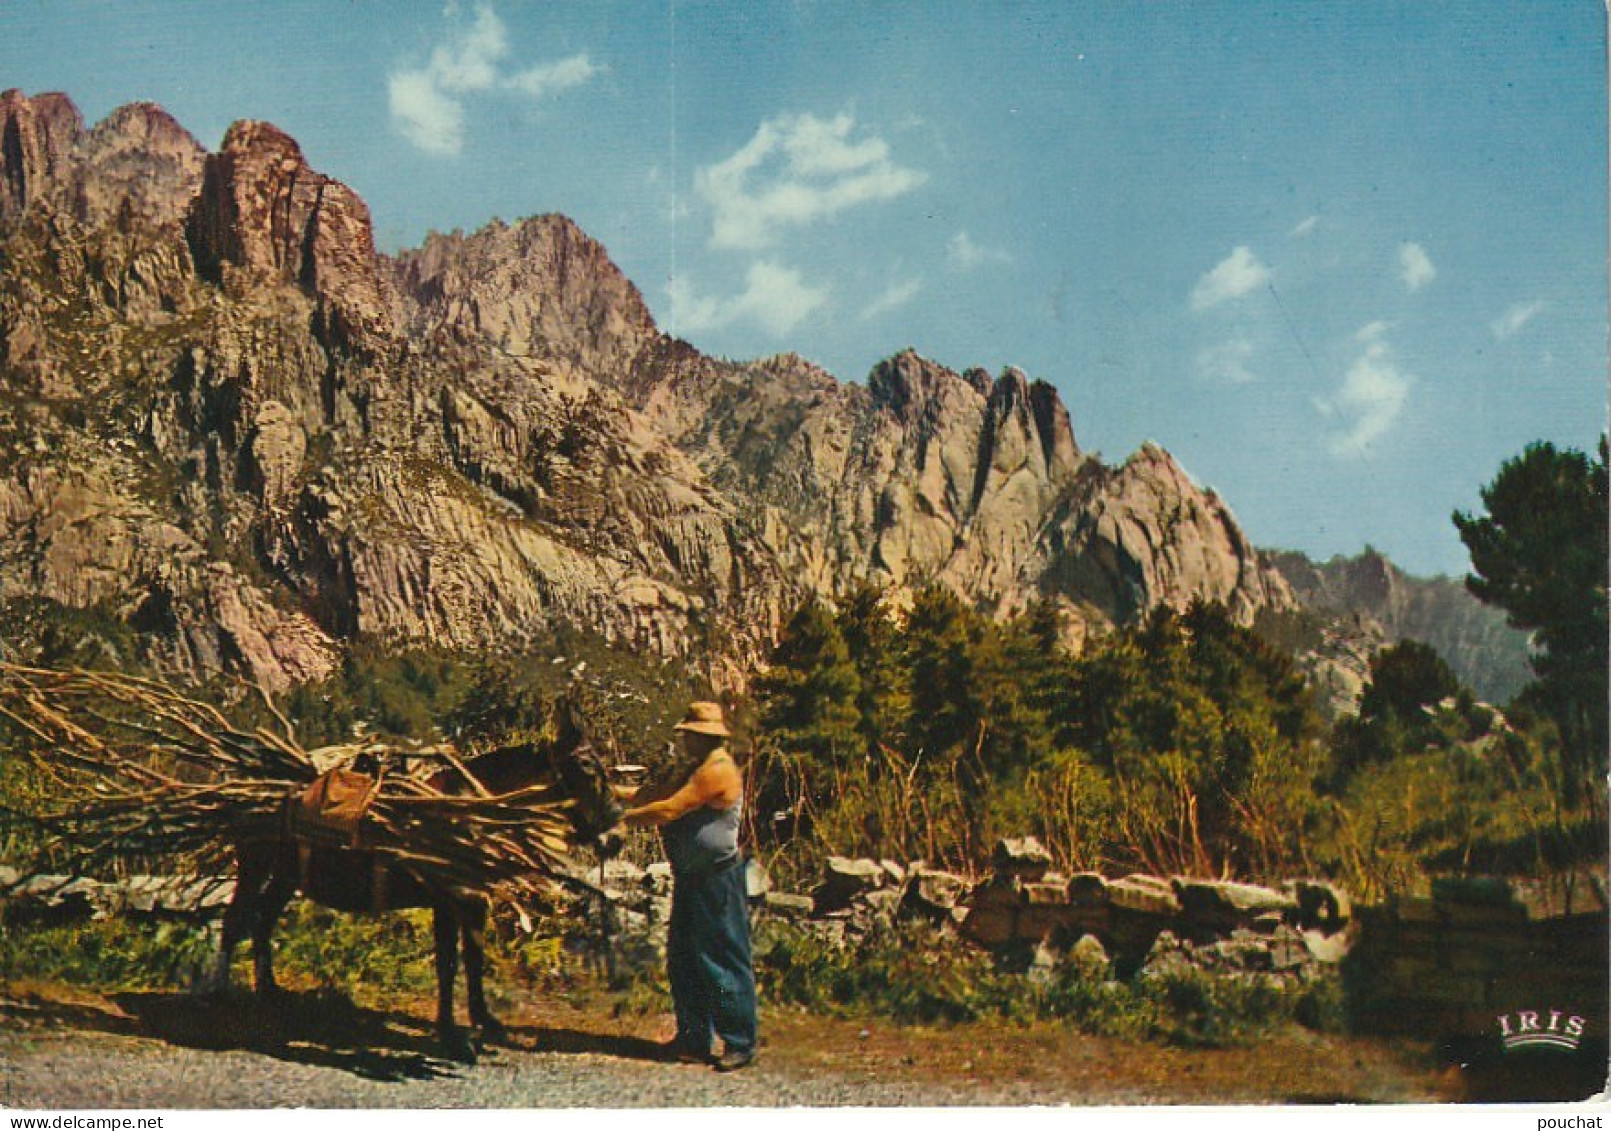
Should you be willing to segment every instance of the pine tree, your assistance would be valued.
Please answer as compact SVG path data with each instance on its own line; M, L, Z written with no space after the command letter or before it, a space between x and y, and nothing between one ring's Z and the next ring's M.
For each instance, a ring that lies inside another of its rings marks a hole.
M1436 704L1460 692L1460 684L1445 660L1430 646L1416 640L1406 640L1375 654L1369 663L1370 678L1361 696L1359 713L1362 719L1375 720L1392 716L1408 722L1420 721L1424 707Z
M861 585L842 602L836 620L860 680L856 703L860 718L859 731L876 768L882 764L882 752L903 746L905 721L910 710L910 682L903 633L887 606L884 593L875 586Z
M862 686L844 637L830 612L814 597L803 604L789 622L774 653L772 667L756 681L762 724L786 752L806 757L821 766L840 766L862 755L865 748L857 699Z
M922 758L930 767L938 763L950 764L979 745L982 710L977 695L973 615L951 591L932 585L918 592L905 625L906 647L910 667L911 699L907 730L912 756Z
M1530 445L1521 456L1505 462L1493 482L1480 492L1487 515L1455 514L1453 520L1470 553L1473 569L1466 586L1481 600L1505 609L1513 626L1533 632L1537 650L1532 665L1539 680L1534 696L1556 720L1564 742L1575 788L1604 774L1608 737L1608 524L1607 439L1602 436L1596 460L1574 449L1559 450L1547 442Z

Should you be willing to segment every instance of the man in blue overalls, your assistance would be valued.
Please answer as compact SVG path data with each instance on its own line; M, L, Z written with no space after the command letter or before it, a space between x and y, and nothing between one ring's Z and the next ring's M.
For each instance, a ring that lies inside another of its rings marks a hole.
M677 727L686 757L668 779L645 786L633 795L621 821L633 827L658 827L673 871L673 894L666 962L678 1030L669 1050L682 1060L712 1063L718 1071L733 1071L750 1065L756 1056L757 1012L743 862L738 845L744 781L723 740L729 736L719 703L693 702ZM711 1059L712 1035L723 1041L721 1056Z

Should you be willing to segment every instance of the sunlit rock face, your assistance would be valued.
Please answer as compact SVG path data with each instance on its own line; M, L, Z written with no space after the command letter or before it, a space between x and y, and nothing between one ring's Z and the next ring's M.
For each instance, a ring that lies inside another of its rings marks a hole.
M353 638L481 650L518 648L565 624L653 655L694 658L718 684L743 683L806 595L833 600L863 582L886 587L898 607L919 586L938 582L992 614L1013 615L1043 597L1059 603L1071 641L1201 597L1224 603L1240 621L1294 604L1290 590L1251 547L1226 506L1153 445L1113 468L1082 452L1056 389L1016 370L956 372L907 351L880 363L863 384L845 384L792 353L747 364L713 359L659 332L641 295L597 243L560 215L441 236L391 259L376 252L367 205L348 187L310 168L295 141L269 123L238 122L210 154L157 106L129 105L89 130L65 96L0 95L0 237L8 266L0 286L0 598L35 597L105 612L134 626L153 656L196 671L229 670L278 688L325 674Z

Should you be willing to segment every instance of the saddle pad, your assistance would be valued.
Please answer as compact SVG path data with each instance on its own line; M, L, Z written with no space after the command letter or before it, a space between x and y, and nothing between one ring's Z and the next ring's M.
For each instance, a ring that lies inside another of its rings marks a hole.
M354 847L357 843L359 826L375 797L380 783L377 778L346 769L332 769L321 775L299 793L292 793L287 802L287 827L293 837L329 839L333 833Z

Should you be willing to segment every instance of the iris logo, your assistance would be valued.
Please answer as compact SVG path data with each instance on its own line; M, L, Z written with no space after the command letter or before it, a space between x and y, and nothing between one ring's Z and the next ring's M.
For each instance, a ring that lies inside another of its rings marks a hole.
M1501 1037L1506 1050L1536 1047L1553 1047L1571 1050L1578 1049L1584 1031L1585 1019L1577 1015L1568 1015L1559 1010L1550 1010L1545 1013L1534 1011L1519 1011L1514 1014L1501 1015L1498 1020Z

